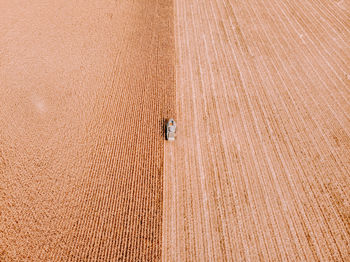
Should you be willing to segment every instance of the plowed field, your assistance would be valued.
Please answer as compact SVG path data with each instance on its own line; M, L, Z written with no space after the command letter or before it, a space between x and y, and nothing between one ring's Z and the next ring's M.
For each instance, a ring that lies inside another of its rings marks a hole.
M350 261L350 6L348 1L304 0L119 0L32 0L2 0L0 4L0 261L311 261ZM164 142L164 119L174 117L178 127L176 142Z
M163 233L163 260L168 261L349 261L350 257L350 35L350 10L348 1L298 0L253 0L243 1L233 0L189 1L175 0L177 71L176 84L178 137L175 144L165 144L164 208Z
M65 261L69 260L90 261L115 261L119 259L126 261L150 261L159 259L161 255L163 152L163 120L170 111L172 105L166 102L174 92L174 59L173 6L171 1L53 1L38 0L34 1L0 1L0 170L0 261Z

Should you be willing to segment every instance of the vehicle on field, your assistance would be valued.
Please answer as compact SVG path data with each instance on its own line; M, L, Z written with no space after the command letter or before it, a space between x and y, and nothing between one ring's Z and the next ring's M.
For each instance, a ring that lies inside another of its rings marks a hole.
M176 121L175 123L174 119L169 119L169 120L166 125L166 133L165 131L166 140L170 140L171 141L175 140L176 132Z

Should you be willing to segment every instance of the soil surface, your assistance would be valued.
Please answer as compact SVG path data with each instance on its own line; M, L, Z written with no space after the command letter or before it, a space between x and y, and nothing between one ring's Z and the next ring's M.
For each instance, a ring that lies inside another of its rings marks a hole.
M103 0L81 1L46 0L18 1L1 1L0 6L0 218L0 261L67 261L71 260L88 261L146 261L159 260L161 256L162 196L163 164L163 121L171 111L171 103L166 102L174 95L174 56L173 1L111 1Z
M350 255L350 43L349 1L299 0L207 0L175 0L177 72L176 83L176 99L178 135L175 143L165 145L163 244L163 261L349 261Z
M0 1L0 261L314 261L348 261L350 254L350 16L348 1L302 0L206 0L127 0L123 1L95 0L64 1L60 0ZM176 142L164 142L164 119L174 117L178 126Z

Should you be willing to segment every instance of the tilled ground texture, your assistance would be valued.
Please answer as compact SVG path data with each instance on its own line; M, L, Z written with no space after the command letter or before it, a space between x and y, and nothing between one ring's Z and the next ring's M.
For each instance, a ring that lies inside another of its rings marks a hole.
M168 261L349 261L350 255L350 38L349 1L299 0L207 0L175 0L177 69L176 86L178 137L175 143L165 145L164 207L163 232L163 260Z
M132 261L146 261L159 260L161 253L163 150L163 121L172 111L170 102L174 101L174 60L173 4L171 0L147 1L139 0L113 1L103 0L81 1L46 0L24 1L0 1L0 218L0 261Z

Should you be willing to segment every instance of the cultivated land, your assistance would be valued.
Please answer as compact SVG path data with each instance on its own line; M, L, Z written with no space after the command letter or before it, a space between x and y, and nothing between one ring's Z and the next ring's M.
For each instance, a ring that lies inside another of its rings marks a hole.
M0 6L0 226L0 261L115 261L119 259L126 261L149 261L161 259L163 148L163 120L171 111L166 100L174 93L174 58L173 5L171 1L114 1L98 0L88 1L37 0L33 1L1 1Z
M350 261L350 105L350 10L348 1L298 0L239 1L235 0L191 1L175 0L177 71L176 83L178 138L176 143L165 145L164 171L163 260L171 261Z
M96 0L81 1L45 0L23 1L0 1L0 261L295 261L348 261L350 256L350 7L349 1L301 0L209 0L133 0L118 1ZM178 124L177 141L164 143L163 120L173 116Z

